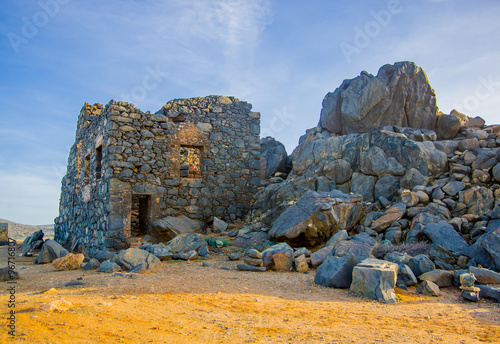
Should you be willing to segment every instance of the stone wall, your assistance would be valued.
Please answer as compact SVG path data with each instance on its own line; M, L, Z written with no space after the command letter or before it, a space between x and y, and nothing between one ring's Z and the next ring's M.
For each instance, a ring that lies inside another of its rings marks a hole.
M127 238L138 234L148 234L151 223L166 216L183 215L206 222L215 216L228 220L242 218L250 208L251 201L259 184L260 156L260 114L250 111L252 105L232 97L211 96L202 98L181 99L170 101L155 114L141 112L131 104L112 101L107 104L100 115L90 116L87 103L79 119L76 144L71 149L67 175L63 178L60 215L56 220L56 240L67 246L75 246L76 241L81 242L83 251L96 251L100 249L115 249L127 246ZM87 163L91 172L95 170L98 153L96 149L101 142L106 142L102 147L102 177L98 180L93 172L86 183L85 175L85 154L94 151Z

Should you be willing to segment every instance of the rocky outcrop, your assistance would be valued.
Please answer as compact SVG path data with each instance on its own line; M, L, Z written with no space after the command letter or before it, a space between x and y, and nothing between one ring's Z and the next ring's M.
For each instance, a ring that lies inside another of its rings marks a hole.
M285 146L281 143L273 138L269 136L261 139L261 179L268 179L273 176L278 172L284 174L288 173L287 169L288 155Z
M376 77L363 71L358 77L344 81L341 86L332 93L328 93L323 100L323 106L320 117L319 126L332 133L346 135L344 134L367 132L389 125L435 130L438 118L437 113L436 96L430 84L424 71L413 62L399 62L392 65L386 65L380 68Z
M285 241L296 246L315 246L326 241L334 234L340 230L348 230L352 229L363 215L366 207L360 196L345 194L338 190L334 190L328 193L311 191L307 192L300 198L298 202L289 208L278 217L269 233L271 237L279 241Z

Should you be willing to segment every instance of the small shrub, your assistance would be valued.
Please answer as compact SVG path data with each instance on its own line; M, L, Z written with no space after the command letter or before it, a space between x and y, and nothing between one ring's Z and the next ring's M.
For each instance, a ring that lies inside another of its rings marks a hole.
M424 254L429 255L430 244L423 242L416 243L406 243L398 245L389 245L391 246L378 245L374 248L373 253L374 256L379 259L383 259L385 255L392 252L396 252L405 253L411 256L415 256L420 254Z
M219 240L223 242L224 246L228 246L232 245L232 243L223 239L207 238L205 238L205 240L210 247L216 248L216 240Z

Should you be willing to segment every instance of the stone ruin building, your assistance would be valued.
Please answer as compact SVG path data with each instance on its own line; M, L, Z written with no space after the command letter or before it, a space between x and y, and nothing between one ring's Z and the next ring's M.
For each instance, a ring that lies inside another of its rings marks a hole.
M152 223L167 216L183 215L206 223L215 216L227 220L235 220L244 216L251 207L251 201L260 183L260 114L251 110L251 104L232 97L210 96L170 101L156 113L143 112L126 102L111 101L106 105L85 103L78 118L75 142L70 151L66 175L62 179L59 216L55 220L55 240L72 251L80 251L91 255L100 250L115 250L129 247L130 238L143 236L150 233Z

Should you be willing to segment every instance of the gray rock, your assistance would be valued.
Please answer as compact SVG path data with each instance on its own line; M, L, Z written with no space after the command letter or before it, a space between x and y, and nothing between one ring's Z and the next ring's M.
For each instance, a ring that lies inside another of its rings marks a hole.
M262 259L262 253L255 249L249 249L246 253L245 255L251 258L258 259Z
M494 286L478 285L478 288L480 288L479 296L481 297L493 299L498 300L496 301L500 303L500 287Z
M267 179L273 176L277 172L287 173L287 161L288 155L286 151L285 146L281 143L273 138L268 136L269 137L262 138L260 143L261 145L261 156L260 160L261 166L261 179Z
M44 239L43 238L44 234L42 230L40 230L34 232L24 240L22 244L18 249L19 252L24 252L33 250L34 246L38 244L36 243Z
M398 287L407 287L415 285L418 283L417 279L410 268L405 264L399 264L398 267L397 281L396 283Z
M478 264L484 267L492 269L496 269L496 265L494 260L491 256L488 251L483 248L477 241L476 243L470 246L463 254L473 260Z
M304 255L306 257L310 257L312 253L312 252L305 247L301 247L301 248L294 249L294 258L298 257L302 255Z
M229 254L228 255L228 260L233 261L240 260L241 258L241 256L239 254L235 253L231 253Z
M399 188L399 179L393 175L385 174L380 176L374 187L374 196L376 200L381 197L385 197L387 200L391 201L396 194Z
M333 248L333 246L325 246L325 247L311 254L311 264L313 268L315 268L319 266L329 257L332 252Z
M263 266L267 268L269 266L273 263L272 258L273 255L280 253L284 254L290 257L290 260L293 261L293 248L286 243L279 243L281 244L274 245L262 252L262 256Z
M117 272L122 271L121 267L117 264L116 263L109 260L106 260L102 262L98 271L100 272L109 273Z
M140 249L134 248L130 248L128 249L119 251L115 260L116 264L118 264L125 272L136 266L140 264L144 264L145 268L148 269L152 268L160 262L158 258L146 251Z
M194 250L195 251L204 246L207 246L207 242L205 240L203 235L195 233L188 233L179 235L167 243L165 248L170 251L174 254L179 254Z
M105 261L106 260L113 260L113 258L117 255L113 252L107 251L102 250L104 251L99 251L95 256L94 258L98 260L101 263Z
M214 217L213 222L213 233L221 233L226 231L228 227L228 224L224 221L218 218L219 217Z
M42 264L49 263L57 259L65 256L69 253L67 250L54 240L49 239L44 242L41 250L39 255L34 263L37 264Z
M264 232L254 232L246 234L237 237L233 242L233 246L243 248L256 248L263 244L264 243L269 240L269 234Z
M500 284L500 273L498 273L488 269L480 268L471 266L469 269L470 273L472 273L475 277L477 281L477 283L484 284Z
M319 125L333 133L342 134L368 132L386 125L396 125L402 127L422 128L435 130L437 120L437 110L435 94L431 87L423 70L411 62L398 62L398 63L381 67L376 77L365 72L356 78L344 81L341 86L332 93L328 93L323 101L323 108L321 112ZM411 109L409 112L402 109Z
M417 288L417 292L428 296L434 296L436 297L441 295L441 293L440 289L438 285L430 281L424 281L418 285Z
M351 193L358 194L362 196L363 201L368 202L374 202L374 189L377 178L373 176L365 175L364 174L355 172L352 177L351 182Z
M351 254L349 256L339 257L329 257L317 268L315 278L314 280L316 284L322 285L326 287L349 288L352 282L353 269L357 262L355 256Z
M495 265L495 270L500 272L500 228L490 233L484 235L479 238L478 243L489 255L493 261Z
M203 233L203 227L200 221L194 220L184 215L181 215L176 217L172 216L169 216L159 220L152 223L151 233L162 242L166 242L171 240L177 236L182 234L191 233Z
M462 290L461 294L460 296L465 299L474 302L478 302L480 301L480 297L478 292L465 290Z
M331 235L340 230L348 230L354 227L359 221L363 215L366 207L360 196L345 194L338 190L335 190L329 193L309 191L302 196L297 203L293 205L280 215L269 232L270 237L275 238L280 241L283 240L291 244L299 246L315 246L325 242Z
M461 120L452 114L448 115L443 114L438 117L436 128L436 131L438 140L450 140L454 138L458 132L461 126Z
M253 258L248 256L244 256L243 261L244 259L245 264L259 267L263 266L263 262L262 258Z
M101 264L100 263L97 259L93 258L92 258L84 265L83 270L88 271L97 270L99 269Z
M434 270L427 272L419 276L418 277L419 280L424 281L428 281L433 282L440 287L449 287L453 285L454 274L450 271L440 270Z
M343 240L345 240L349 238L349 236L346 230L340 230L331 237L325 245L325 247L329 246L333 246L337 244L339 242Z
M261 272L265 272L267 268L263 267L259 267L245 264L238 264L237 267L238 270L243 271Z
M80 286L84 286L85 284L84 282L76 281L71 281L67 283L66 282L65 287Z
M396 303L397 299L395 293L394 288L396 284L398 265L385 261L374 259L367 259L354 267L352 275L352 283L350 287L350 291L355 294L387 303Z
M459 255L468 249L469 245L465 241L454 229L449 223L442 221L441 222L428 224L425 226L423 231L426 236L434 243L441 246L445 249Z
M357 262L359 263L368 258L373 258L372 252L375 245L376 241L366 233L362 233L355 235L349 240L342 241L335 245L332 251L332 256L343 257L352 254L356 257Z
M412 257L405 253L397 252L392 252L388 253L384 256L384 260L395 263L399 265L406 265Z
M442 189L444 192L450 196L454 196L456 195L465 188L465 185L461 182L455 181L451 181L445 185Z
M409 168L406 173L400 181L400 187L412 190L414 187L424 185L428 182L428 178L423 175L420 171L415 168Z
M4 268L0 268L0 282L9 281L14 280L19 278L19 273L16 271L7 267L2 267Z
M333 161L326 164L323 168L323 174L331 180L337 184L342 184L351 179L352 175L352 169L350 164L346 161L342 159L338 159Z
M196 250L192 250L190 251L178 254L178 259L185 260L183 261L197 260L199 257L198 253Z
M201 246L203 247L198 248L197 252L199 256L203 257L207 259L210 257L209 252L208 246ZM161 260L166 260L159 257L157 257ZM169 259L168 257L167 260ZM164 256L163 258L165 258Z
M497 163L493 168L491 172L494 179L498 182L500 182L500 163Z
M410 259L407 264L413 272L415 276L419 276L425 273L430 271L435 270L435 266L433 262L431 261L427 255L421 254Z

